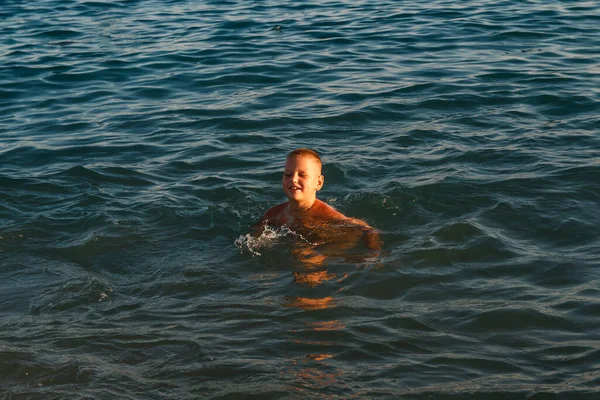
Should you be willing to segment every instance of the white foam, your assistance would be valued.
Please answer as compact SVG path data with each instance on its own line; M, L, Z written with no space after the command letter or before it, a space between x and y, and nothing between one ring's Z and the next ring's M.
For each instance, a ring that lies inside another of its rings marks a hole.
M254 256L261 256L262 254L259 250L271 248L280 243L282 239L291 238L302 240L302 241L312 245L318 245L309 241L300 234L286 227L275 227L265 226L263 231L259 237L255 237L250 234L243 235L236 239L234 243L241 252L248 250Z

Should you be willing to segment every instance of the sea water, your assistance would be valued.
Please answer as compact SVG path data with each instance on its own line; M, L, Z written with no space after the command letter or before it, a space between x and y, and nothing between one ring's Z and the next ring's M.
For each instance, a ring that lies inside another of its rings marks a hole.
M435 399L596 398L600 386L600 8L597 2L583 1L237 1L166 1L4 0L0 7L0 399L388 398ZM325 183L319 197L345 214L364 220L379 230L384 248L375 258L357 256L352 250L317 259L299 257L296 248L315 250L289 230L272 230L260 238L245 235L268 208L285 200L280 181L286 153L306 145L323 155Z

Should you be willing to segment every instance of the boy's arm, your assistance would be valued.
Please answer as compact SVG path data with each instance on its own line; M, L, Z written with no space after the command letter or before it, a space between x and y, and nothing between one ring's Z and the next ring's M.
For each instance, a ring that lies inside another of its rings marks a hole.
M323 215L333 219L349 222L350 224L361 227L363 233L362 240L365 246L370 249L379 252L381 249L381 243L380 239L379 234L376 229L373 228L364 221L360 219L346 216L342 214L336 210L332 207L322 202L321 202L325 211Z
M366 247L372 250L377 250L377 251L381 250L381 242L380 237L378 231L369 225L365 221L355 218L348 218L348 220L354 224L361 226L363 229L363 233L362 240Z
M381 243L379 233L373 228L371 228L363 234L363 238L362 238L364 243L369 249L379 251L381 250Z

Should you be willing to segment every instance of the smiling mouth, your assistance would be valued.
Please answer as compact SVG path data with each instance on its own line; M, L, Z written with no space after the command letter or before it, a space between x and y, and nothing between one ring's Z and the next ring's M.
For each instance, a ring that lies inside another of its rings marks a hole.
M293 191L300 191L301 189L299 187L293 186L288 188L290 189L288 190Z

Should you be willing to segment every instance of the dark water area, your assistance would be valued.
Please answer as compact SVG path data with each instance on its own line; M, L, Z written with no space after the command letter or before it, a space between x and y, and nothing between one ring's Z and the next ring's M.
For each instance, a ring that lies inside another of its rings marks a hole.
M600 384L600 5L590 1L439 1L425 2L309 1L305 2L6 0L0 6L0 399L243 399L247 398L596 399ZM270 230L258 240L245 235L268 208L285 200L280 182L286 152L306 145L323 155L325 183L319 197L345 214L362 219L379 230L384 245L378 257L367 257L358 249L339 249L319 263L304 262L295 249L308 246L293 231Z

